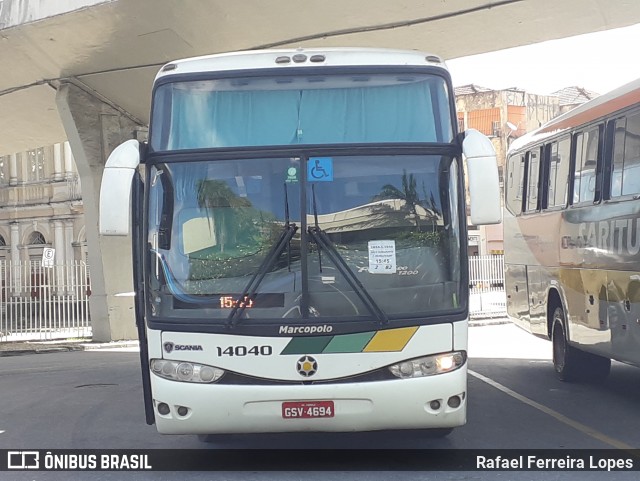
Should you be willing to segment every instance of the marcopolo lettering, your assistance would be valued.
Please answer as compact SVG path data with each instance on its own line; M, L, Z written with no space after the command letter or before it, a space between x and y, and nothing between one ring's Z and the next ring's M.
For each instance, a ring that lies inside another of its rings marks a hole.
M334 327L330 325L313 325L311 326L279 326L279 334L324 334L331 333Z

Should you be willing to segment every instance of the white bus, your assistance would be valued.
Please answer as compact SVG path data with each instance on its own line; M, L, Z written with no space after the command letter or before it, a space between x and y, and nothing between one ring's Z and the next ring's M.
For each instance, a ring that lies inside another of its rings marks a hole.
M459 136L450 76L441 58L419 52L365 49L303 49L231 53L175 61L163 66L154 81L149 143L128 140L114 151L106 164L101 192L101 233L120 236L129 232L128 206L131 196L136 312L140 342L147 421L163 433L209 434L308 431L363 431L393 429L440 429L441 434L465 423L467 396L467 340L468 290L465 188L462 163L463 148L467 159L473 224L494 223L501 219L497 165L491 142L475 130Z
M610 373L610 358L640 367L640 229L640 81L635 81L578 107L514 142L508 156L505 186L506 193L504 223L505 277L508 314L515 323L537 336L552 340L554 369L561 380L603 380Z

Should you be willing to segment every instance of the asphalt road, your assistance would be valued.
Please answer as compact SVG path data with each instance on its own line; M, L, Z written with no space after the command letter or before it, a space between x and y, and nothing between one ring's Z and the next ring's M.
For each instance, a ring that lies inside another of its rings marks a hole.
M550 343L532 337L510 324L470 328L470 362L468 424L444 439L427 439L420 433L402 432L358 434L308 434L229 436L221 443L204 445L194 436L164 436L144 423L138 355L131 350L68 352L0 358L0 449L190 449L304 448L421 449L437 448L458 449L554 449L560 448L629 449L640 447L640 369L614 363L609 379L603 385L563 383L555 379L550 361ZM397 472L392 477L399 479L538 479L537 474L543 474L545 479L604 479L638 479L638 473L556 472L534 473L428 473ZM275 473L247 472L226 474L215 479L339 479L336 472L313 473L287 472ZM208 479L204 473L149 473L127 473L126 479ZM71 479L70 473L0 473L0 479ZM379 471L378 460L372 458L372 471L342 473L349 479L390 479ZM123 479L123 473L83 473L78 479Z

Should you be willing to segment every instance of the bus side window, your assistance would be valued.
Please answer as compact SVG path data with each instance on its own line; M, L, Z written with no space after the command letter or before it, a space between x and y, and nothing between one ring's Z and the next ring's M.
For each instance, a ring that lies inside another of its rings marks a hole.
M549 151L547 158L548 166L547 170L548 174L548 183L547 206L550 208L555 206L556 184L557 173L559 161L558 156L558 142L554 142L547 147Z
M613 169L611 181L611 197L613 197L636 194L640 193L640 112L628 117L616 120L615 126L613 160Z
M588 202L592 202L595 200L596 178L596 170L599 151L599 126L588 131L579 133L576 137L574 189L573 192L573 204Z
M510 156L508 161L507 172L506 193L506 206L513 215L517 216L522 213L522 203L524 176L524 168L525 160L524 155L520 154Z
M534 212L539 209L538 196L540 169L540 148L530 151L527 155L528 159L527 166L527 189L526 212Z
M567 203L568 182L570 165L570 154L571 142L569 136L551 145L549 163L549 183L548 200L547 204L549 208L558 207L565 207Z

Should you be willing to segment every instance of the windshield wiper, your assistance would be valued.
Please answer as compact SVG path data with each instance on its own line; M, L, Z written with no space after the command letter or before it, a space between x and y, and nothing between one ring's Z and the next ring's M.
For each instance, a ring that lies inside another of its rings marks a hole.
M358 297L369 311L378 321L382 325L389 323L387 315L378 305L337 250L327 234L319 227L316 203L315 189L315 185L312 185L312 190L314 217L314 226L308 227L307 231L320 250L325 250L326 254L354 291Z
M287 249L287 261L290 270L291 257L290 250L290 243L296 232L299 227L294 223L290 223L288 201L287 187L285 183L284 187L285 197L285 224L278 240L271 248L269 252L265 257L258 269L247 284L238 298L227 319L226 324L227 327L234 327L245 309L247 304L245 299L253 299L259 286L267 274L285 249Z

